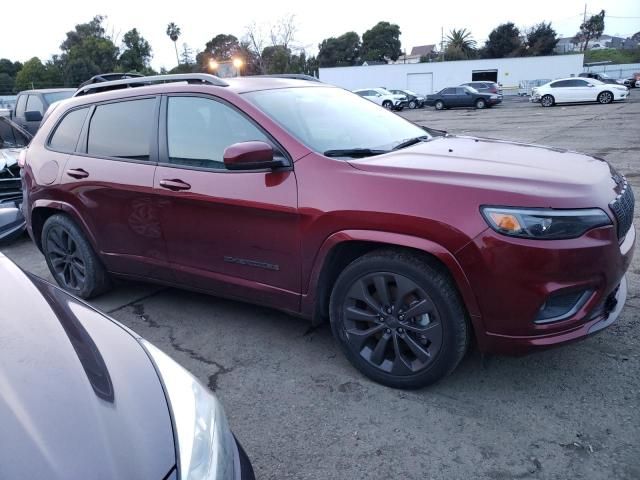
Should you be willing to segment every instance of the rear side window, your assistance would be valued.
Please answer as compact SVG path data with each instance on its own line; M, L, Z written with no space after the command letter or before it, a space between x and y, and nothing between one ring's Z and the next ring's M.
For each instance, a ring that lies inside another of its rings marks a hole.
M551 84L550 86L553 88L566 87L570 87L572 82L572 80L561 80L563 81L558 81Z
M88 131L87 154L94 156L99 156L138 160L149 160L151 139L154 126L156 99L151 98L147 99L134 100L108 104L98 105L93 113Z
M20 95L17 102L16 109L16 116L23 117L24 117L25 109L26 105L27 95Z
M444 95L451 94L455 94L455 89L453 88L447 88L440 92Z
M55 130L50 140L49 144L50 148L57 151L70 153L75 151L76 146L89 108L81 108L83 109L74 110L66 114Z
M44 112L44 106L42 101L39 96L35 95L29 95L26 108L26 112L38 112L42 115Z

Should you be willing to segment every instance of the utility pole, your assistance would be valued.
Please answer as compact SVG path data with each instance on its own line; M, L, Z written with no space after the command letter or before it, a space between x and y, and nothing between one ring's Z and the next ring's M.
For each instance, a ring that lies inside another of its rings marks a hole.
M443 27L441 27L441 61L444 61L444 40Z
M586 23L587 6L587 5L585 2L585 5L583 19L583 23Z

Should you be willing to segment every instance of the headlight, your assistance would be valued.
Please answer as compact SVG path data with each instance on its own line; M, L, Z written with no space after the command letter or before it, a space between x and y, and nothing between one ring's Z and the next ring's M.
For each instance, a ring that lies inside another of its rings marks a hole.
M481 207L481 212L490 227L499 233L510 236L522 238L551 240L552 239L566 239L579 237L589 230L594 228L611 224L611 220L603 210L597 208L591 209L561 210L528 208Z
M494 100L498 99L498 96L496 95L491 95L491 96L490 98Z
M214 395L187 371L156 347L143 339L141 342L151 357L161 377L170 407L174 424L174 433L177 445L179 480L206 480L234 478L234 464L236 452L235 440L228 425L222 406Z

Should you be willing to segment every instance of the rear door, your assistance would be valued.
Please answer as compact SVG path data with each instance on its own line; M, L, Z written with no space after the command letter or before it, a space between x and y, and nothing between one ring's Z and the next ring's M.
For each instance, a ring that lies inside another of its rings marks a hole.
M154 194L153 181L157 158L157 140L159 97L145 96L98 104L90 107L76 151L69 155L62 177L62 187L67 194L68 201L84 221L103 260L110 271L147 278L172 279L172 272L168 265L164 240L159 219L163 205ZM55 131L51 141L55 141Z
M158 195L162 197L161 220L169 254L178 281L191 287L267 305L273 305L294 310L299 308L300 264L299 218L297 208L297 185L293 168L277 171L265 170L231 171L226 169L223 160L223 151L234 143L257 140L271 144L276 152L291 163L282 148L262 129L242 112L223 100L212 96L175 95L164 98L161 113L160 163L156 173L154 186Z

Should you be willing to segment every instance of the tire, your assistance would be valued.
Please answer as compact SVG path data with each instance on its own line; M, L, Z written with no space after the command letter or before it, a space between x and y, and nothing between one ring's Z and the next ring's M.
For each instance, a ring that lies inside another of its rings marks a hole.
M347 266L337 279L330 297L330 317L332 332L349 361L362 373L373 380L389 387L412 389L430 385L452 372L463 358L469 343L470 331L466 313L453 282L444 268L435 262L402 251L390 250L378 250L360 257ZM410 310L413 314L410 319L405 316Z
M484 109L486 106L486 101L482 99L478 99L475 103L475 108L478 109Z
M541 98L540 102L543 107L550 107L554 105L555 104L555 100L553 96L551 95L546 94Z
M418 106L415 100L411 100L408 105L408 106L410 109L414 109L418 108Z
M435 102L434 106L436 110L443 110L444 108L444 104L441 100Z
M80 228L71 218L64 214L55 214L47 219L43 227L41 238L42 249L49 269L56 282L65 290L78 297L85 299L90 299L107 291L111 285L109 275Z
M388 100L386 101L384 101L382 105L385 109L391 110L393 107L392 102Z
M598 95L597 99L598 103L603 104L609 104L613 102L614 98L613 94L611 92L607 91L603 91Z

